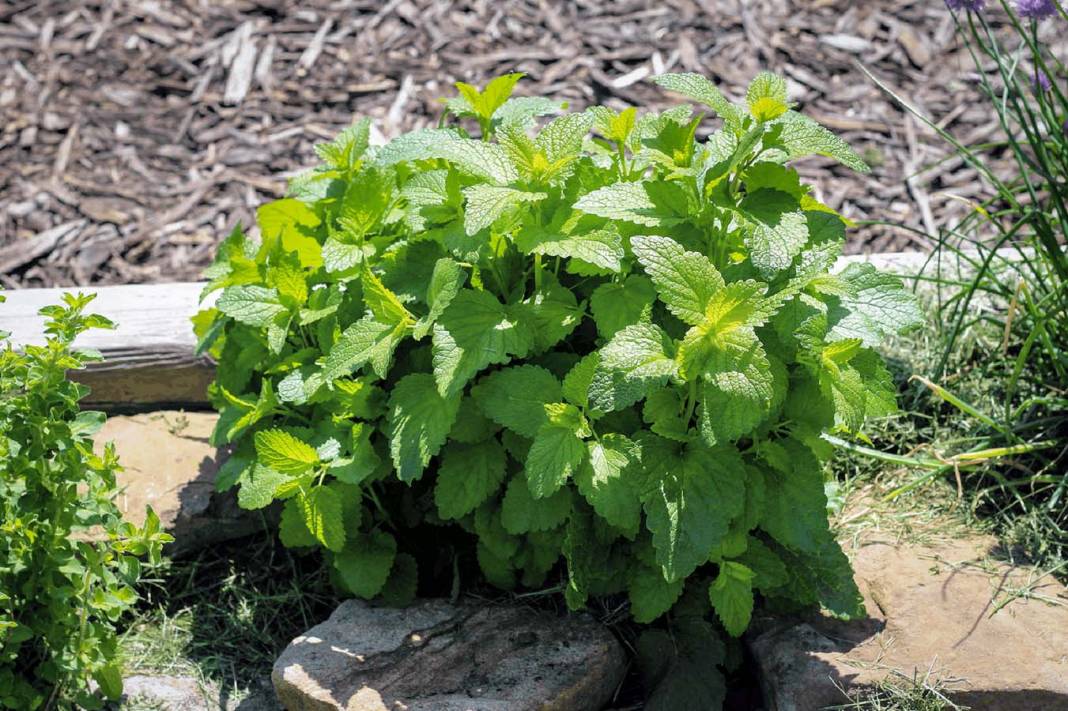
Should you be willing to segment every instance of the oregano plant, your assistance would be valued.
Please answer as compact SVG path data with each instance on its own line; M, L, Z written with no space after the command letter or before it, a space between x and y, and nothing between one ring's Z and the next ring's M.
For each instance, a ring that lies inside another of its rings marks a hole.
M579 113L546 98L511 97L518 73L495 79L483 90L461 83L440 124L372 147L366 119L317 149L323 165L291 181L289 196L259 209L259 239L234 229L207 275L218 300L195 319L201 346L220 362L211 396L221 415L213 440L235 447L217 482L221 490L236 486L242 506L257 509L283 499L280 534L285 545L322 547L339 586L357 596L402 600L414 594L418 562L450 570L414 531L427 526L462 532L446 553L477 565L486 581L505 589L560 583L570 608L582 608L591 596L627 595L634 620L650 623L671 610L703 627L693 646L715 644L714 624L736 637L747 628L757 594L774 606L819 605L844 616L861 610L849 563L829 530L823 473L833 447L820 436L829 432L861 436L865 421L894 410L894 384L875 349L887 335L916 324L920 312L898 279L859 263L834 273L848 221L817 200L789 161L816 153L863 172L867 166L843 141L791 108L783 79L763 72L751 82L744 105L732 103L708 80L696 74L660 75L655 82L698 103L657 113L594 107ZM697 137L707 110L722 121L714 134Z
M118 700L123 689L115 625L138 599L135 587L142 573L142 558L158 563L161 546L173 538L161 531L159 519L150 509L141 528L125 521L115 503L119 463L113 444L95 449L92 437L106 421L102 412L80 410L78 402L89 390L66 376L101 358L98 352L73 347L76 336L89 329L113 327L107 318L84 311L94 296L66 294L63 303L42 308L47 336L46 345L23 345L18 351L0 330L0 709L102 708L104 698Z

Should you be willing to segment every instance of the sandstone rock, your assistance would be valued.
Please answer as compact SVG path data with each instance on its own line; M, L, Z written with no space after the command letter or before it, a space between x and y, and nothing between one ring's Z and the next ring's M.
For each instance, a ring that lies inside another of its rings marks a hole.
M280 702L291 711L534 711L596 711L605 705L624 676L625 658L622 648L609 631L586 616L559 618L518 606L453 605L441 600L425 600L405 609L376 608L358 601L345 601L327 620L293 641L275 663L272 677Z
M166 711L205 711L214 706L214 690L207 688L191 677L172 676L135 675L123 679L123 700L121 706L125 708L140 707L150 707Z
M207 442L218 417L215 413L161 411L137 415L110 417L95 439L99 443L114 441L123 469L118 476L119 485L126 488L115 501L125 517L139 525L143 522L147 505L151 506L160 518L164 528L176 538L164 551L170 556L182 556L210 544L250 534L261 529L260 519L240 510L232 493L221 495L214 493L214 477L226 456Z
M239 700L221 692L216 686L187 676L163 676L138 674L124 678L123 699L119 705L120 709L151 709L155 711L279 711L280 707L273 694L264 689L257 688Z
M1068 591L1049 576L1038 579L1028 570L997 561L993 539L979 537L924 546L895 545L885 541L866 540L851 556L870 619L845 623L821 617L800 621L765 622L765 630L748 640L759 666L768 707L778 711L809 711L849 701L840 688L855 694L874 690L879 682L897 671L907 679L929 679L955 702L981 710L1068 709ZM1020 590L1030 590L1029 598L1012 599Z

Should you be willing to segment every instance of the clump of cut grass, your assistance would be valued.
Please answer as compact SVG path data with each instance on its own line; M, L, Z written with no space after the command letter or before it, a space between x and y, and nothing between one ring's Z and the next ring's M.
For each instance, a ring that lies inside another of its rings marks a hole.
M911 677L895 672L879 683L876 689L862 692L849 693L851 701L845 704L831 707L834 711L966 711L971 708L955 703L948 697L944 682L936 678L929 671L922 675L917 674Z

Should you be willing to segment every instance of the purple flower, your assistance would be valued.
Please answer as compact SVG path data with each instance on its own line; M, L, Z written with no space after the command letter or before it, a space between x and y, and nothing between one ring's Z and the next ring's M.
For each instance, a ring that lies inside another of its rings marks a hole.
M971 11L978 12L984 9L987 0L945 0L947 6L952 10L959 10L963 9Z
M1047 92L1053 87L1049 78L1041 69L1036 68L1032 76L1032 83L1035 89L1041 92Z
M1057 14L1057 6L1055 0L1017 0L1016 7L1018 14L1022 17L1038 20L1050 17Z

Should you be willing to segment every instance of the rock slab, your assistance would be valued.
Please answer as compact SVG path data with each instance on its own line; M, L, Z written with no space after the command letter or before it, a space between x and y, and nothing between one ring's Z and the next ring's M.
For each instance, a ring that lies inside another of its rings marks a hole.
M998 560L993 540L979 537L922 546L895 545L887 541L866 541L852 556L856 579L865 598L869 619L845 623L821 617L800 621L768 623L765 631L748 640L760 668L766 701L772 711L808 711L848 702L843 690L857 695L875 691L879 683L893 674L899 685L913 679L928 679L956 703L985 711L1068 710L1068 590L1054 580Z
M268 688L256 688L239 700L221 692L216 685L187 676L137 674L124 678L123 697L117 707L122 710L143 711L150 709L154 711L280 711L280 707Z
M605 706L624 677L626 659L620 644L608 630L585 615L560 618L519 606L455 605L443 600L425 600L403 609L372 607L358 600L345 601L327 620L294 640L274 664L272 679L280 702L291 711L597 711Z
M158 411L138 415L110 417L95 439L97 443L114 442L123 470L117 477L120 486L125 488L115 501L124 517L138 525L143 523L147 506L151 506L161 520L163 526L176 540L165 548L165 553L172 556L186 555L206 546L259 531L263 527L258 518L240 510L233 494L217 494L214 490L215 475L225 458L225 453L210 445L209 438L217 420L217 413Z

